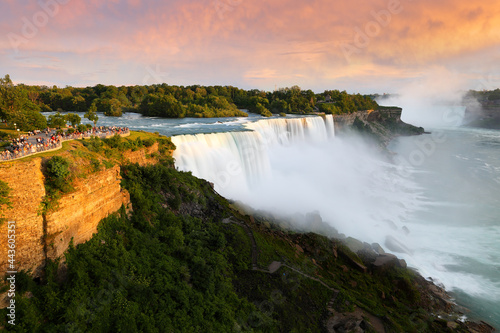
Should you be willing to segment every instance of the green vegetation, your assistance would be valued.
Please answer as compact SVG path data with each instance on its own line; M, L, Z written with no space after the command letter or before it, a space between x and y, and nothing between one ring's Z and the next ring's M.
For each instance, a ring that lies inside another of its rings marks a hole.
M57 113L48 117L47 125L52 128L56 128L59 129L65 127L66 127L66 120L65 116L58 112Z
M151 116L174 118L191 117L219 117L248 116L241 109L247 109L252 112L268 117L274 114L307 114L318 112L337 114L350 113L359 110L377 109L378 105L369 97L337 90L328 90L320 94L294 86L290 88L282 88L272 92L256 90L245 90L230 86L172 86L165 84L146 86L106 86L99 84L93 87L77 88L72 87L58 88L58 87L14 85L7 74L0 82L0 118L11 124L16 123L23 130L43 129L47 126L45 118L40 115L40 111L86 112L84 117L97 124L99 112L107 116L121 116L123 112L132 111ZM48 124L57 127L62 127L62 116L56 115ZM74 125L79 125L79 120L73 117L64 120Z
M144 167L132 164L122 166L122 185L129 191L134 209L129 218L124 210L103 220L99 226L99 233L86 243L71 247L65 254L65 263L49 261L40 283L34 283L25 272L17 276L16 326L4 325L10 331L65 331L218 332L241 331L284 332L324 332L324 322L336 312L350 317L355 310L377 317L388 331L422 331L445 332L448 327L430 313L441 314L443 306L425 290L426 282L407 269L392 267L382 270L360 269L360 258L337 240L311 233L303 234L281 230L258 217L252 218L232 209L229 203L214 192L209 183L174 169L170 160ZM154 134L134 133L128 144L116 138L109 140L87 140L90 144L81 150L79 155L92 154L89 165L96 170L106 164L98 161L108 149L119 150L134 143L147 142ZM47 162L47 176L51 187L61 190L61 180L68 179L70 166L64 159L54 157ZM274 274L265 271L272 261L279 261L284 265ZM374 331L366 317L364 323L369 331ZM252 269L255 250L258 269ZM5 320L5 310L0 310L0 320ZM257 249L252 247L252 237L256 241Z
M0 207L4 206L2 207L12 208L12 207L10 199L11 189L5 181L0 180ZM0 226L2 225L5 220L3 213L3 211L0 211Z
M475 99L481 103L481 105L486 106L496 105L496 106L500 105L500 88L498 88L494 90L487 90L479 91L471 90L466 93L464 97L464 99L471 98Z
M71 126L75 127L81 123L81 117L77 114L73 113L69 113L65 115L65 121L72 125Z
M90 121L94 122L94 128L97 124L97 122L99 118L96 112L97 112L97 108L95 103L92 103L92 104L87 112L85 113L84 117L88 119Z
M7 183L1 180L0 181L0 205L10 205L9 195L10 195L11 190Z
M37 96L35 92L38 88L36 87L29 87L22 85L14 86L8 74L4 78L0 78L0 120L5 120L11 124L16 124L16 127L24 131L32 131L30 130L45 128L47 124L45 117L39 113L42 110L38 102L37 104Z
M67 193L73 190L72 181L72 175L70 169L70 163L66 158L59 156L54 156L45 163L44 172L46 179L45 183L46 195L42 203L42 213L48 210L57 209L57 202L63 193Z
M163 165L142 168L133 165L123 168L124 186L129 189L134 207L134 213L129 221L123 211L120 216L111 216L101 223L98 235L85 244L70 248L66 255L64 279L60 277L62 267L56 262L49 262L43 282L38 286L26 278L19 286L19 295L30 289L34 297L20 299L16 306L19 322L14 329L25 331L120 331L134 332L187 331L220 332L231 331L236 323L236 319L257 310L251 303L237 295L231 282L234 277L234 269L227 257L234 256L226 239L227 229L218 222L217 199L207 183ZM175 215L169 208L164 208L160 205L169 194L176 189L181 199L196 203L209 214L205 220L197 217ZM200 202L195 196L206 196L205 202Z

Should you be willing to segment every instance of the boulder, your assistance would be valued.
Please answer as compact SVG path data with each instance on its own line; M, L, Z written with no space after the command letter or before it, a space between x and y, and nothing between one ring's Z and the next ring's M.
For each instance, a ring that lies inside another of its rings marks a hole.
M373 268L376 270L381 271L393 268L397 265L399 266L399 260L396 256L392 254L387 253L385 254L379 255L376 259L372 264Z
M365 245L360 241L354 238L350 237L349 237L342 241L352 252L356 253L359 251L363 250L365 247Z
M394 237L390 235L389 234L386 238L384 245L391 251L401 253L405 253L411 255L412 255L412 251L401 242Z
M384 254L385 252L383 248L377 243L373 243L372 242L371 247L377 254Z

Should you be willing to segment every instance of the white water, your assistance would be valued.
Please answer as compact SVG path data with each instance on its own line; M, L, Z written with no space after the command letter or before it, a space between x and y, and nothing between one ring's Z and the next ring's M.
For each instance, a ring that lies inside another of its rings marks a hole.
M257 209L263 209L274 213L288 215L298 212L304 214L317 210L324 220L341 232L368 242L376 242L383 244L388 234L400 240L404 235L401 231L403 222L418 203L415 185L396 174L394 166L386 162L358 139L346 141L335 137L333 116L263 120L245 125L252 131L240 132L173 136L172 140L177 147L174 156L178 169L191 172L196 176L213 182L216 190L228 198L239 200Z
M402 243L406 249L392 251L418 269L424 277L431 277L453 292L459 303L472 309L471 315L486 319L496 326L500 323L500 246L498 242L500 235L500 161L498 151L500 147L500 135L496 132L465 130L447 130L444 135L400 138L390 147L409 163L390 164L359 140L334 138L333 118L314 117L301 119L272 119L246 124L246 128L253 131L241 132L174 136L176 165L181 170L192 171L194 175L213 182L217 191L226 197L238 200L255 208L289 216L297 212L305 214L314 211L340 232L369 243L376 242L388 250L384 243L389 235ZM405 234L403 227L407 227L410 232Z

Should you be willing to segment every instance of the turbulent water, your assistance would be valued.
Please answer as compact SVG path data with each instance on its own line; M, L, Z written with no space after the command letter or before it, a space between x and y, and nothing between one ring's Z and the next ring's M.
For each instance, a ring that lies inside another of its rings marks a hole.
M397 254L406 259L409 264L418 268L423 276L435 279L453 292L457 302L471 309L471 316L485 319L500 328L500 131L458 128L443 130L433 130L433 135L400 138L394 141L390 148L399 154L399 162L408 172L405 176L419 185L421 206L410 214L406 224L411 232L408 236L408 244L413 250L413 255Z
M393 253L404 259L424 276L444 285L453 295L458 303L470 309L469 317L483 319L500 328L500 176L500 131L458 128L442 130L432 130L432 134L412 137L402 137L393 141L389 147L395 154L393 164L386 160L359 139L335 137L333 119L329 117L285 118L263 119L254 115L248 118L190 119L168 119L148 118L129 113L120 118L101 117L98 124L124 126L137 130L145 130L171 136L177 147L175 154L177 167L213 182L217 191L226 197L239 200L253 207L287 215L317 211L323 219L342 233L370 243L377 242L387 250L386 240L393 239L405 245L398 248L391 246Z
M227 197L240 200L253 207L287 215L315 211L326 221L342 233L370 243L376 242L405 260L423 275L443 285L452 292L457 302L471 309L469 317L485 319L500 328L500 245L498 241L500 234L500 158L500 132L466 129L453 129L434 131L432 135L400 138L394 141L389 148L398 154L394 158L396 164L389 163L359 140L335 138L331 120L317 117L306 119L260 121L245 125L254 132L175 136L173 140L178 148L175 154L177 167L213 182L217 191Z

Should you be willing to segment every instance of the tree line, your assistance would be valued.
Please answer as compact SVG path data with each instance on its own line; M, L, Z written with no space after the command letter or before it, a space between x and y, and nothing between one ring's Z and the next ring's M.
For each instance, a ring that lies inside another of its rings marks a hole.
M266 116L277 114L310 114L314 112L323 112L329 114L351 113L360 110L377 109L378 105L369 95L349 94L345 91L327 90L319 94L294 86L290 88L281 88L272 92L257 90L246 90L231 86L178 86L163 84L144 86L106 86L101 84L91 87L78 88L68 86L64 87L32 86L21 84L14 85L8 74L0 80L0 119L12 123L17 123L22 130L40 129L47 126L45 118L40 112L56 111L63 112L90 112L92 118L96 119L98 112L108 116L121 116L123 112L137 112L147 116L152 116L172 118L193 117L220 117L247 116L243 109Z

